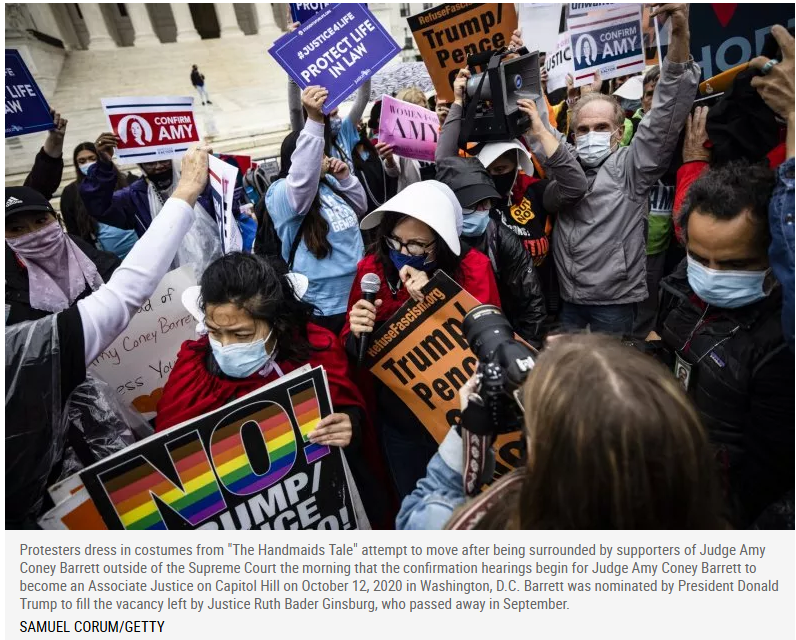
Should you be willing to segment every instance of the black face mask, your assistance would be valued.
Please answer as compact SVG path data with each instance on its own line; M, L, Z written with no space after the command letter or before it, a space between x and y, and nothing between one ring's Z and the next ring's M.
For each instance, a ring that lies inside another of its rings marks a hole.
M173 182L173 172L171 168L169 168L158 172L147 174L147 177L159 191L163 191L169 189Z
M503 175L491 176L497 192L503 196L507 197L510 193L516 178L516 171L512 171Z

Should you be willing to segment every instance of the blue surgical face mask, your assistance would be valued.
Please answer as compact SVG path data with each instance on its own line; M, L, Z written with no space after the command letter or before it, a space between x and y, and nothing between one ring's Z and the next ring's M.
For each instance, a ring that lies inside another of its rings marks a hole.
M270 338L273 329L265 339L261 339L248 343L237 343L224 346L210 336L209 340L214 358L225 375L234 378L245 378L263 369L267 366L273 355L267 353L265 345Z
M406 255L391 248L389 251L390 260L399 272L404 266L409 266L415 269L428 272L434 269L437 263L433 262L426 262L428 255L414 256Z
M764 288L765 280L769 273L770 269L759 271L728 271L716 270L706 267L695 260L689 255L687 259L687 271L689 283L694 292L700 299L709 304L720 308L733 309L749 305L764 299L768 294Z
M337 137L341 129L342 125L342 119L338 116L334 116L329 118L329 122L331 135L333 139Z
M587 167L592 167L596 166L611 153L611 138L614 132L605 132L591 131L583 136L577 136L575 140L578 157L583 165Z
M463 219L463 226L462 235L468 237L476 237L480 236L484 233L489 221L489 210L478 211L470 209L462 209Z
M88 175L89 168L95 165L97 163L95 162L90 162L79 165L78 165L80 170L83 174L84 175Z

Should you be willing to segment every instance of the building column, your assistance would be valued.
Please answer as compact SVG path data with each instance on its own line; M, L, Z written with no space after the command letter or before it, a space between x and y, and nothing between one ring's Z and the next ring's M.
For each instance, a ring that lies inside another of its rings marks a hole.
M257 14L258 34L266 31L279 30L275 20L271 3L255 3L255 9Z
M88 50L105 50L114 49L118 46L110 34L98 3L80 3L80 8L90 39Z
M176 39L178 43L185 42L199 41L201 38L195 28L192 16L191 17L190 9L187 3L170 3L177 31Z
M143 46L160 44L160 41L154 32L148 12L144 3L134 2L129 2L125 5L135 33L134 42L134 46Z
M220 3L213 3L215 8L218 21L220 28L220 38L244 36L243 32L239 27L234 7L232 3Z

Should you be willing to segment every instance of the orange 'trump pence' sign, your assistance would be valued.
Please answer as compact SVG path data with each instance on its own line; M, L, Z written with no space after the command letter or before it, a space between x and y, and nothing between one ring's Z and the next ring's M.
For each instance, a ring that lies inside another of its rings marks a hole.
M422 302L409 300L371 336L370 346L366 353L365 366L406 404L437 442L442 442L450 427L460 421L459 389L475 374L479 362L470 349L463 330L463 319L467 312L479 305L478 301L443 272L438 271L424 289L425 297ZM496 453L496 477L521 464L520 431L499 435L494 445Z
M454 98L452 86L458 70L467 66L467 56L508 46L513 32L518 27L518 19L513 3L451 3L437 6L410 17L407 21L438 95L438 100L452 102Z

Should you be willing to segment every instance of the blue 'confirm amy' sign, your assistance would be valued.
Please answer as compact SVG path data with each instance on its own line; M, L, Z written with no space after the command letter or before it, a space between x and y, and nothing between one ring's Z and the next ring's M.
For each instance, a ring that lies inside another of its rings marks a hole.
M615 24L606 28L579 34L573 37L574 44L572 53L576 72L586 68L614 63L620 65L622 60L642 55L642 39L640 31L640 23L636 20Z
M17 50L6 49L5 60L5 138L53 129L53 118L48 104Z
M269 52L302 89L312 85L321 85L330 92L322 111L327 114L397 54L401 49L363 3L350 4L334 4L320 12L294 32L286 34L276 41Z
M291 16L294 22L305 23L317 13L334 3L328 2L319 2L317 3L289 3Z

